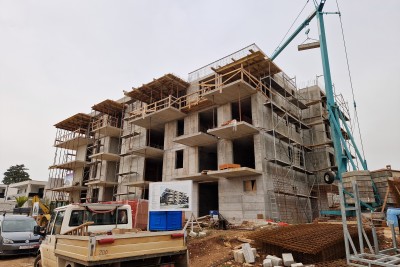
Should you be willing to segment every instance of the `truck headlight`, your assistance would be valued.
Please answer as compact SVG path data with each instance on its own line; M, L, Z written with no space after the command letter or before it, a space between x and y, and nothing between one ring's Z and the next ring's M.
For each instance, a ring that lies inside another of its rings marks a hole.
M7 238L3 238L3 242L2 240L3 244L13 244L14 243L13 240Z

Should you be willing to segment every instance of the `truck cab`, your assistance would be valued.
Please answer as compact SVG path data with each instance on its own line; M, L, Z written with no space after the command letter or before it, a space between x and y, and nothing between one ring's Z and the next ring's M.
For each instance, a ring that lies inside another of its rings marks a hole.
M185 236L184 231L154 232L142 231L138 229L132 229L132 210L130 205L126 204L71 204L54 210L44 235L46 235L40 247L40 254L35 262L35 266L52 267L75 267L109 265L114 267L131 266L145 266L134 264L144 263L148 266L164 266L185 267L189 266ZM76 233L77 229L84 230Z

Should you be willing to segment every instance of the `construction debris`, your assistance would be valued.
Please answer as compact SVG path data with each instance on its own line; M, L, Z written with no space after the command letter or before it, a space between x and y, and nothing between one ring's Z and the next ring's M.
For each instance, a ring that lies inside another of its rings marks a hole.
M311 263L333 260L342 258L345 256L345 252L343 244L344 241L342 225L324 224L304 224L300 225L293 225L272 230L261 229L248 235L248 237L262 244L263 250L273 255L278 255L284 252L291 251L295 259L304 263ZM350 235L355 239L357 235L357 228L354 226L349 226ZM366 229L367 234L371 235L371 229Z

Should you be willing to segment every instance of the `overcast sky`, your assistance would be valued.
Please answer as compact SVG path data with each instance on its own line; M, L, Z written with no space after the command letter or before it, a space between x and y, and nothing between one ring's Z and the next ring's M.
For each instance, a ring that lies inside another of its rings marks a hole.
M267 55L271 55L307 1L296 0L231 0L227 1L207 0L198 1L180 0L107 1L97 0L88 1L0 0L0 169L1 179L8 166L25 163L33 180L48 180L48 166L52 165L55 150L53 146L56 130L54 124L79 112L91 112L91 106L106 99L120 99L125 91L168 73L173 73L187 80L187 73L253 43L257 44ZM391 163L393 168L400 169L400 125L399 120L400 102L400 1L394 0L379 1L359 0L345 1L339 0L342 17L365 152L370 169L377 169ZM319 49L297 52L297 46L307 38L303 31L282 53L275 61L290 77L296 76L297 85L303 85L322 73ZM351 105L352 100L338 15L326 15L325 19L332 76L337 92L343 93ZM325 11L337 12L336 0L327 0ZM311 12L312 4L311 0L295 25L299 24ZM316 21L312 21L309 37L317 39Z

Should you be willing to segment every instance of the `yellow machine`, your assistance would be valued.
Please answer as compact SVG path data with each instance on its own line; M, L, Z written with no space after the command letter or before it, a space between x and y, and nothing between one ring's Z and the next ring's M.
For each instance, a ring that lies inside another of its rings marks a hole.
M35 195L32 199L32 204L33 206L35 202L38 202L39 204L40 209L44 212L42 213L38 213L40 214L36 216L32 216L36 219L36 221L39 226L46 226L48 222L49 221L50 221L51 214L50 213L50 208L46 205L40 200L39 196Z

